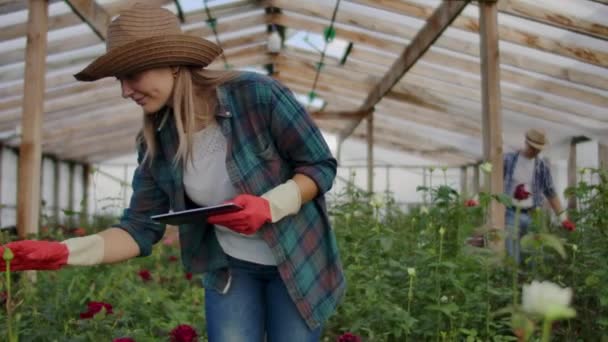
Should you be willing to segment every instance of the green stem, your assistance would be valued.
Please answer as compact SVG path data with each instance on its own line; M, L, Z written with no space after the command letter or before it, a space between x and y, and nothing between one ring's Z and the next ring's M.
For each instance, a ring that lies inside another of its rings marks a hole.
M513 293L512 303L514 307L518 304L518 263L517 259L515 255L513 255L513 260L512 283L512 295ZM514 232L512 237L512 241L513 249L515 250L517 245L519 245L519 225L521 209L518 206L516 209L514 227ZM521 252L520 248L517 248L519 253L521 259Z
M408 295L407 313L410 314L411 310L411 303L413 299L413 277L410 276L409 286Z
M544 342L548 342L550 341L551 331L552 321L548 319L545 318L544 322L543 323L543 331L541 341Z
M435 269L435 277L437 293L437 306L441 305L441 286L438 274L439 272L439 264L440 264L442 260L443 246L443 235L445 234L440 233L439 246L439 250L438 263ZM436 319L436 335L439 339L440 312L437 312Z
M18 341L14 335L13 330L12 318L11 297L11 278L10 265L10 261L6 260L5 262L6 268L6 272L5 272L7 284L7 297L6 301L7 319L8 337L10 342Z
M409 282L408 297L407 310L408 316L411 316L411 303L413 299L413 287L414 277L412 276L410 276ZM405 335L406 342L409 336L409 327L408 330Z
M486 301L487 299L486 308L486 323L486 327L485 325L486 331L486 338L490 338L490 313L491 309L490 304L490 295L489 290L490 286L489 265L488 261L484 262L486 277Z

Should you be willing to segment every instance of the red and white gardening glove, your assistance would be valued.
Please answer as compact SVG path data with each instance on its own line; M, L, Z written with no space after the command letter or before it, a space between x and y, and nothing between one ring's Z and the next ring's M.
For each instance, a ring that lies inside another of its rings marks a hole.
M301 194L298 186L292 179L274 188L261 196L257 196L246 194L239 195L230 201L244 208L242 210L235 212L209 216L208 221L211 224L220 225L242 234L251 235L258 231L265 223L276 222L288 215L296 214L299 210L301 206Z
M23 240L9 243L1 247L3 254L5 248L9 248L12 252L14 256L10 263L10 268L15 271L32 270L56 270L67 264L69 252L67 246L59 242L28 240ZM6 268L4 259L2 259L0 269Z
M10 263L11 269L16 271L33 270L55 270L59 269L65 265L80 265L82 266L100 264L103 259L104 253L104 241L102 237L96 234L87 236L69 239L62 242L31 240L24 240L12 242L0 247L0 253L4 253L4 247L9 248L13 254L13 258ZM5 262L2 258L0 261L0 269L5 269Z
M562 228L572 232L576 230L576 226L575 223L569 220L564 211L561 215L560 213L560 219L562 227Z

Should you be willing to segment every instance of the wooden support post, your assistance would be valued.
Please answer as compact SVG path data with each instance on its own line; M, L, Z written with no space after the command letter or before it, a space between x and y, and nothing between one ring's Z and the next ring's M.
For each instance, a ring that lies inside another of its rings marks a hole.
M484 159L492 164L492 171L489 178L490 190L492 194L498 194L503 192L503 154L501 100L500 81L500 70L498 36L498 10L496 2L479 2L480 31L480 43L482 86L482 127ZM504 229L504 217L505 207L493 200L489 212L489 219L488 224L490 229ZM496 241L492 247L499 251L504 251L503 241Z
M469 196L468 189L468 175L467 177L468 171L468 167L465 165L460 167L460 191L461 195L465 196Z
M45 79L45 70L47 39L48 15L48 0L30 0L28 14L28 28L25 63L22 122L23 135L20 147L18 183L17 228L19 237L23 239L30 233L38 233L39 223L40 201L41 144Z
M387 165L386 168L386 173L385 178L386 176L386 193L388 194L390 191L390 165Z
M567 181L568 187L572 187L576 186L577 182L577 153L576 149L577 145L575 139L573 138L570 143L567 171ZM577 205L576 196L570 196L567 200L567 205L568 209L576 209Z
M123 192L123 207L126 208L128 207L128 203L127 192L128 188L126 184L128 183L128 165L125 164L124 166L123 173L123 181L121 185Z
M2 198L3 178L3 169L4 149L4 145L0 144L0 227L2 227L2 211L3 207Z
M480 190L480 173L479 166L477 163L473 168L473 173L472 188L471 190L473 194L478 194Z
M71 161L68 164L68 209L70 213L68 220L68 227L74 227L75 221L72 213L74 212L75 208L74 202L75 200L74 192L75 188L75 179L74 175L75 167L75 163Z
M374 169L373 147L374 143L373 130L374 129L373 124L373 113L367 116L367 185L368 185L367 189L369 193L373 193L374 189L373 183Z
M83 195L81 213L80 218L81 222L85 224L88 222L89 214L89 192L91 176L91 165L88 163L82 165L82 177Z
M336 149L336 158L339 165L340 163L341 157L342 147L344 140L338 138Z
M427 188L427 170L428 169L424 168L422 170L422 181L423 187ZM428 197L427 198L428 191L424 191L423 194L423 203L427 205L427 201Z
M599 168L604 169L608 169L608 145L600 143L599 142L598 148L598 152L599 156L598 157L598 164Z
M60 161L55 157L53 157L53 179L54 177L53 186L53 215L55 223L58 224L60 219L60 165Z

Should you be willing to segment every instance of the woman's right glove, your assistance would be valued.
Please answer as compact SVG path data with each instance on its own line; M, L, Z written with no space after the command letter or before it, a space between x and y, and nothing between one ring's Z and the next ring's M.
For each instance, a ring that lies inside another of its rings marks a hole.
M55 270L59 269L65 265L75 265L86 266L98 264L102 262L104 255L104 240L99 234L94 234L88 236L69 239L61 242L32 240L24 240L12 242L0 247L0 255L4 254L4 248L10 248L14 256L10 263L10 268L15 271L34 270ZM0 271L6 268L5 262L2 258L0 261Z

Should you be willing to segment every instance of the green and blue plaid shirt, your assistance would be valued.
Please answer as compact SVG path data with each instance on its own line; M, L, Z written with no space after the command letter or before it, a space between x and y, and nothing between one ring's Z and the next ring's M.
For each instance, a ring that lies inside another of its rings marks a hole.
M217 88L218 104L216 118L227 141L226 167L231 181L238 193L260 195L291 178L297 173L306 175L316 182L320 193L315 199L303 205L298 214L286 217L277 223L264 225L260 231L263 238L269 245L277 261L277 267L290 295L309 327L314 328L323 322L333 313L345 290L345 282L335 236L329 221L323 194L331 188L336 172L337 164L319 130L312 119L287 88L271 78L253 73L243 74ZM146 146L138 145L138 165L132 181L133 193L129 206L116 226L126 230L139 245L141 256L149 255L153 245L163 237L165 226L151 220L149 216L189 208L183 185L183 168L171 166L179 143L175 124L168 110L156 113L158 151L152 164L141 164ZM187 272L205 273L204 284L207 288L224 289L230 276L226 256L216 239L214 227L205 222L179 226L182 259Z
M533 207L542 207L544 201L543 194L547 199L556 196L556 192L550 168L547 161L537 156L534 163L534 172L532 180L531 190L533 197ZM505 153L503 157L503 170L504 192L509 196L513 196L517 184L514 184L513 179L516 166L518 159L520 156L520 151Z

